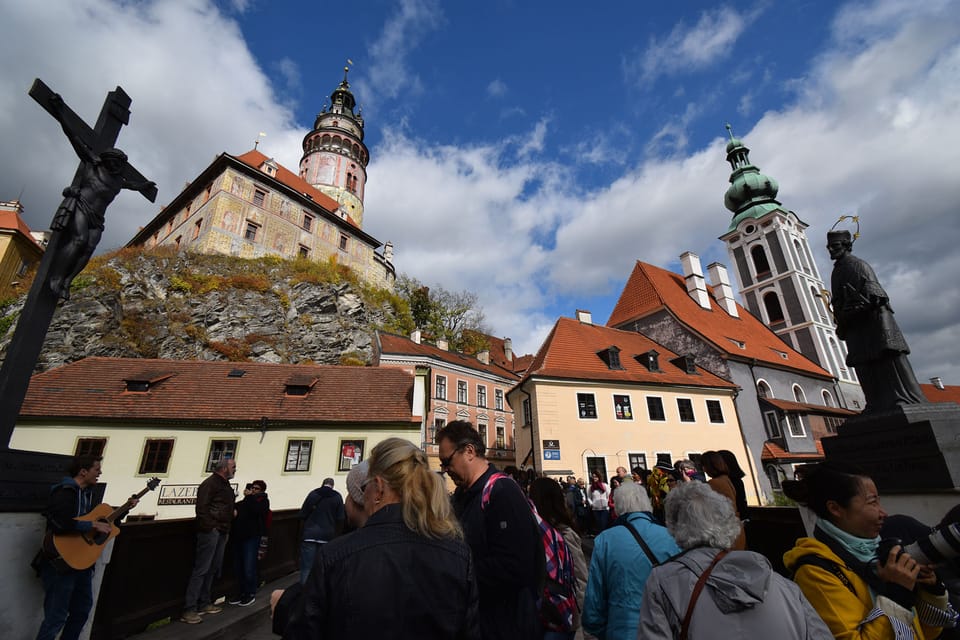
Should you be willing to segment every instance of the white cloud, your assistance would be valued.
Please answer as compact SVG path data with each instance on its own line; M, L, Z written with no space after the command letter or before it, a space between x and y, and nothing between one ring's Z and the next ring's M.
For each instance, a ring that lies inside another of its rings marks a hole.
M284 80L285 89L288 91L299 91L302 89L301 76L298 64L293 60L287 57L283 57L280 61L276 63L276 67L281 76Z
M501 97L507 93L508 89L506 84L500 79L496 78L487 85L487 92L488 96L496 98Z
M729 55L738 39L753 20L759 15L759 11L741 13L729 7L703 12L695 25L689 27L682 22L677 23L668 35L660 39L652 38L644 52L623 61L624 73L629 80L643 84L651 82L660 76L701 69L711 66Z

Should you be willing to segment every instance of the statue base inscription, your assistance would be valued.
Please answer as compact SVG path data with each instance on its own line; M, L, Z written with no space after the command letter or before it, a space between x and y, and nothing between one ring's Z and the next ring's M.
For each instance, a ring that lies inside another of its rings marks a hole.
M881 493L960 489L960 405L953 403L925 403L905 405L890 410L851 417L840 426L838 435L822 439L826 459L852 464L861 468L872 477Z

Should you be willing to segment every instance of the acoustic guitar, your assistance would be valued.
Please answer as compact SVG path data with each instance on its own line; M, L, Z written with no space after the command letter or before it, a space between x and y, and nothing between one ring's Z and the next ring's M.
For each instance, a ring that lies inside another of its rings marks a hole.
M74 518L78 521L105 522L111 525L110 534L92 530L81 532L66 532L52 535L52 544L56 552L69 567L78 570L86 569L93 565L101 554L107 542L119 534L119 528L113 523L117 520L122 519L133 506L133 501L138 500L148 492L154 490L160 483L159 478L154 477L148 481L145 488L115 510L107 504L96 505L88 514Z

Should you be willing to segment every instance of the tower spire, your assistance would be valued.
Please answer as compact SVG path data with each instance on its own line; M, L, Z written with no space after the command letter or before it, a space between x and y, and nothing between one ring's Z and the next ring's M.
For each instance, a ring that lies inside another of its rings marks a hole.
M734 213L729 229L734 229L745 218L759 218L780 207L780 203L776 199L779 187L776 180L764 174L750 162L749 155L750 150L732 132L732 126L727 122L726 127L729 137L726 147L727 161L731 164L732 171L729 181L731 185L726 192L724 202L727 209Z

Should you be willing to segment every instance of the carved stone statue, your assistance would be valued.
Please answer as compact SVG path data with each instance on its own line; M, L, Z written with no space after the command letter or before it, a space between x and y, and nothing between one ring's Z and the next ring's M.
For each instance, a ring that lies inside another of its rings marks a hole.
M51 224L51 230L61 230L65 236L57 260L51 267L49 285L52 291L61 298L68 299L70 286L74 278L84 268L99 243L104 227L106 209L122 188L145 193L156 186L152 181L132 183L126 179L127 155L118 149L109 148L97 154L73 132L62 119L58 118L67 137L82 162L73 184L63 191L64 198ZM62 111L64 104L62 98L55 94L49 102L56 112Z
M926 403L907 356L911 352L894 318L888 296L878 281L875 273L868 263L852 254L853 238L848 230L828 232L828 251L835 262L831 278L832 295L831 300L837 327L837 335L846 341L848 352L846 363L855 368L867 402L864 413L872 413L892 409L900 405Z

